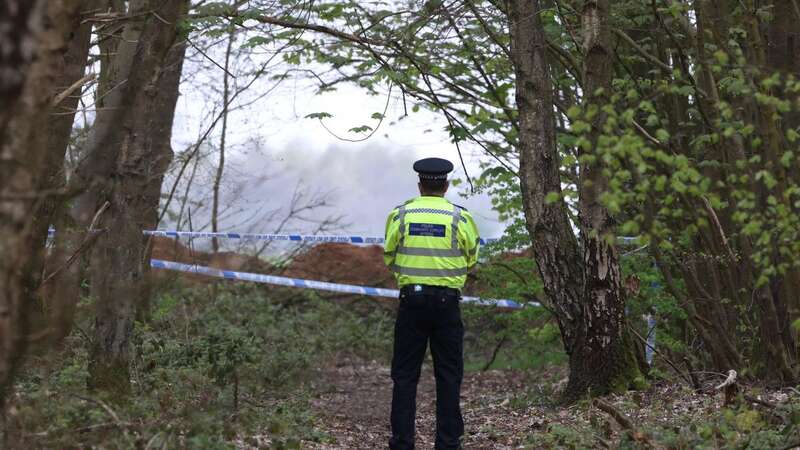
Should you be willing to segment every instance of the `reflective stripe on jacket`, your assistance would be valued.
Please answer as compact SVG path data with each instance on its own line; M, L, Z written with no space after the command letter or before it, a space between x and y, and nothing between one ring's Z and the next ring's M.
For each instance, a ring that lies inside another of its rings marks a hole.
M384 260L386 264L394 273L400 287L410 284L423 284L461 289L465 285L467 270L477 262L479 242L479 236L477 228L470 213L465 209L451 203L442 197L430 196L422 196L411 200L393 210L387 218L385 239Z

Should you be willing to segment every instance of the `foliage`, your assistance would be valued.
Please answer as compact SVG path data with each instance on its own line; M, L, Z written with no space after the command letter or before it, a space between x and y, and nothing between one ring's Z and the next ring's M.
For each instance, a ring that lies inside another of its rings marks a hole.
M797 413L799 405L796 398L771 409L749 404L740 398L737 404L721 408L716 397L704 395L694 395L687 391L679 393L673 392L674 386L664 390L658 389L647 393L622 396L611 400L615 409L630 421L630 429L623 428L609 415L589 405L574 408L569 419L555 419L542 430L529 435L525 448L554 448L575 449L603 447L630 450L634 449L667 448L679 450L698 449L744 449L791 448L788 444L799 442L800 430Z
M620 222L620 233L640 236L640 245L648 245L662 275L661 284L674 301L659 306L675 313L677 304L702 341L717 371L734 366L780 382L796 379L796 371L789 366L796 359L794 339L785 337L791 319L789 312L797 302L792 292L800 259L797 252L800 181L797 177L798 82L789 70L794 65L763 45L781 46L792 28L766 8L748 9L743 3L722 2L720 9L691 8L688 4L674 4L669 10L631 9L614 16L620 35L646 22L664 29L666 35L643 36L640 47L618 49L621 64L606 103L568 109L571 130L581 151L580 163L600 162L609 185L601 200ZM661 68L642 61L667 51L677 56L671 67L662 62ZM680 19L695 13L700 41L696 45L687 39L695 31L689 23ZM596 128L600 135L594 147L589 139ZM718 26L720 16L727 20L727 28ZM667 14L679 20L666 22Z
M312 387L319 369L352 358L388 366L391 354L393 313L371 301L340 303L312 292L296 295L284 290L268 290L250 285L227 284L192 288L166 288L155 300L150 322L136 324L132 340L136 353L132 366L133 394L127 400L105 397L86 389L89 342L82 330L90 326L90 317L82 317L60 353L49 353L32 360L20 377L14 402L9 408L7 440L35 447L99 446L124 448L147 445L187 448L233 448L243 442L254 447L269 442L270 448L299 448L300 442L328 443L331 437L311 409ZM467 333L465 349L468 370L480 370L487 364L499 339L508 339L490 368L541 371L564 361L557 331L545 311L531 307L515 313L465 305L462 309ZM504 289L501 274L495 273L485 285L502 297L523 289L508 282ZM509 262L520 270L531 262L523 258Z
M549 202L564 202L577 228L576 206L582 186L580 166L600 169L605 186L600 199L617 224L617 235L638 235L662 276L658 302L643 309L677 319L663 329L674 351L683 353L690 342L702 342L699 364L720 371L735 367L766 376L778 383L797 380L795 342L788 330L798 308L794 293L800 286L799 234L800 191L797 150L800 122L796 58L791 53L797 21L775 11L790 8L788 2L760 3L724 1L712 7L703 2L612 2L610 28L613 50L606 63L613 66L611 87L587 100L584 90L587 57L581 43L583 2L561 0L547 4L539 15L549 44L547 55L555 92L553 106L563 193L548 195ZM487 157L475 187L491 195L495 209L511 224L506 249L530 243L523 226L521 194L518 179L518 118L513 94L515 83L506 6L496 2L388 2L326 1L298 11L291 8L276 15L268 2L251 2L233 18L244 24L249 18L274 25L293 24L280 35L290 43L288 64L334 68L320 76L320 90L328 90L343 82L355 83L374 95L399 85L412 113L421 107L442 113L453 143L482 151Z
M26 446L67 447L95 445L122 448L151 445L187 448L232 448L241 440L255 444L268 439L273 448L295 448L300 439L325 443L328 435L317 430L305 386L319 367L345 355L388 361L391 343L389 317L381 308L363 308L357 312L331 301L323 301L313 294L291 298L250 286L233 285L221 288L214 300L209 289L175 290L162 294L156 303L152 322L135 324L134 342L137 353L132 366L134 393L129 400L100 397L86 390L87 344L80 329L70 336L62 353L45 355L31 363L19 381L16 398L10 409L8 440L26 442ZM88 326L86 319L79 326Z
M552 365L558 365L565 360L559 332L552 316L546 309L539 306L527 305L519 311L487 311L485 307L462 307L467 332L464 345L470 346L475 359L467 358L466 365L468 369L503 368L543 370ZM514 299L522 303L541 302L541 285L536 278L531 278L530 274L535 271L535 264L527 255L501 252L504 244L485 248L483 261L474 275L474 283L480 296L485 298Z
M311 404L321 393L338 387L312 384L322 367L348 359L375 360L385 368L390 361L392 313L368 300L344 304L312 294L298 295L285 291L230 284L217 286L215 299L212 286L164 291L156 300L151 323L137 323L133 340L138 351L132 367L134 395L124 400L106 397L86 390L88 347L82 329L90 324L85 316L61 352L45 354L31 360L18 381L17 394L7 410L7 441L13 447L24 442L26 448L79 447L125 448L153 446L188 448L305 448L309 445L329 448L348 444L334 440L331 430L342 425L322 421ZM641 448L642 435L657 446L673 448L772 448L797 438L800 415L796 400L786 401L786 394L750 391L777 406L773 409L756 408L740 399L737 407L719 409L717 398L669 384L657 383L645 393L628 393L611 399L621 411L636 418L636 433L616 429L586 402L564 410L554 400L564 361L557 330L545 309L529 308L513 313L466 306L462 309L468 333L465 349L469 369L481 370L501 336L509 338L491 368L504 370L466 374L470 438L515 442L525 448L593 448L601 439L617 448ZM530 293L530 286L503 284L508 269L488 265L478 274L487 290L502 297L518 288ZM390 382L372 366L366 369L371 377L352 384ZM506 260L516 269L532 269L528 258ZM235 407L233 374L238 375L240 403ZM656 296L652 304L664 306ZM362 425L350 424L352 431Z

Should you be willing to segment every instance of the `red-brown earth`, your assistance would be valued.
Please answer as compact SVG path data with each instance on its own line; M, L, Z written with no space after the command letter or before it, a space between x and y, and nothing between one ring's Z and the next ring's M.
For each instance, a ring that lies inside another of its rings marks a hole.
M273 274L296 278L367 286L386 287L394 286L393 277L382 261L383 248L375 245L361 246L340 243L322 243L311 247L291 260L285 268L279 268L259 258L234 252L224 252L212 253L195 250L171 238L153 237L152 258L207 266L219 269L266 274ZM201 281L201 277L189 276L194 281Z

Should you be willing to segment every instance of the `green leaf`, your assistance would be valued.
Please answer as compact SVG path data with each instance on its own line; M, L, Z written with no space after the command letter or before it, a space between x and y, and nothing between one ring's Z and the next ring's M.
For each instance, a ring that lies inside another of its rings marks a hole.
M781 160L781 164L786 168L790 167L791 163L794 158L794 155L792 151L787 151L782 155Z
M357 133L361 133L371 131L374 129L371 127L366 125L362 125L362 126L350 128L348 131Z
M326 112L318 112L316 113L312 113L305 116L305 118L306 118L315 119L313 118L320 119L329 118L333 117L332 115Z
M561 201L561 195L557 192L550 192L546 195L545 200L547 204L552 204Z
M727 65L729 61L729 57L728 54L721 50L718 50L713 54L718 63L722 65Z

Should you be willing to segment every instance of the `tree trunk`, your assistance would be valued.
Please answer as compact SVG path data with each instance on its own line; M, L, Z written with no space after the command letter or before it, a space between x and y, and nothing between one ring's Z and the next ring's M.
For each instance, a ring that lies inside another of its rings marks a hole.
M61 95L62 100L53 106L46 129L47 149L43 170L43 176L38 179L39 189L50 190L66 187L65 160L66 151L70 141L73 124L83 86L89 79L84 77L89 50L92 27L91 23L80 23L80 16L75 16L72 26L74 30L69 41L66 53L57 63L52 95ZM37 317L39 324L33 328L45 331L51 343L60 342L70 329L73 315L74 303L61 301L65 298L57 289L48 289L54 285L51 281L48 286L42 286L39 295L41 302L41 315ZM57 220L59 210L63 209L64 203L62 196L46 197L33 215L32 247L41 247L45 245L49 229ZM41 273L46 280L47 274L58 270L69 255L51 255L47 260L49 267L35 268L33 275L37 276ZM82 0L80 7L80 13L89 13L102 5L99 0Z
M608 190L608 181L603 173L602 158L597 148L606 116L600 109L609 101L614 57L611 42L609 0L586 0L583 7L582 18L584 61L584 110L596 109L589 135L593 154L581 164L579 191L579 216L583 249L585 306L579 337L579 347L570 356L570 377L566 392L567 398L578 398L586 393L603 394L611 390L625 389L641 375L626 325L624 295L622 291L618 252L615 243L614 221L601 200L601 195Z
M560 327L565 348L570 357L570 376L564 399L571 402L586 394L600 395L618 387L626 388L639 374L632 346L625 327L624 300L620 291L620 279L617 251L606 239L614 231L607 210L599 203L599 196L605 184L599 168L589 167L582 180L580 207L585 258L581 261L577 240L571 226L564 201L547 202L548 192L562 193L555 133L552 89L546 57L546 43L539 14L541 4L537 1L513 0L510 4L512 55L516 78L516 97L520 121L519 143L523 206L541 278ZM586 76L590 78L589 86L596 88L609 85L611 77L607 2L587 2L584 17L588 55Z
M10 0L0 3L0 76L0 317L0 404L4 400L15 370L24 352L27 336L30 309L34 302L34 291L37 279L35 268L40 267L43 256L43 246L31 247L33 224L31 218L45 197L38 190L48 149L46 135L40 131L46 128L53 97L52 92L41 87L53 85L79 10L80 1L54 0L47 2Z
M516 96L520 125L519 145L521 189L527 229L531 237L538 268L546 293L555 312L567 353L572 354L575 348L578 328L582 318L582 290L583 282L578 245L569 220L566 206L563 201L548 202L546 198L549 192L561 193L561 182L559 172L559 158L557 153L552 96L553 88L549 77L546 56L546 43L538 13L540 9L538 1L515 0L510 2L509 14L512 46L511 50L516 79Z
M42 296L49 299L49 318L52 328L52 342L58 342L70 332L77 305L81 296L88 265L88 254L86 247L81 248L84 241L93 238L87 235L87 230L99 204L98 196L89 187L88 174L98 156L92 155L92 147L97 147L98 123L95 119L82 152L83 157L68 183L69 191L80 192L74 201L60 203L55 214L54 225L57 232L54 240L55 244L48 259L45 276L49 279L42 288ZM114 66L117 47L125 27L124 23L112 22L98 27L98 46L100 50L100 69L97 88L95 92L95 109L99 111L98 118L111 113L105 109L119 103L119 96L115 93L118 84L125 79L120 78L120 70ZM122 14L126 12L124 0L96 0L95 6L99 6L102 10ZM99 158L112 158L114 153L106 153ZM121 111L115 116L121 118L128 111ZM80 253L80 257L73 261L69 260ZM105 148L108 152L112 152L115 148ZM87 209L82 214L77 213L82 209Z
M229 33L225 57L223 80L222 127L220 140L219 157L218 165L214 180L213 189L212 212L211 220L212 232L218 232L218 227L220 189L224 170L225 160L227 129L230 98L230 89L229 85L230 81L229 69L230 65L230 59L234 38L234 32ZM214 254L219 251L219 245L218 240L215 236L212 240Z
M188 10L188 0L149 1L142 0L131 2L130 16L140 18L127 24L112 64L111 78L125 81L125 86L109 94L108 109L97 114L90 164L81 175L92 189L81 201L75 212L78 220L85 220L100 201L109 201L109 211L100 224L106 231L97 241L91 254L91 293L96 303L95 333L90 356L90 387L124 394L129 392L129 342L138 303L142 300L143 282L149 269L149 257L142 229L152 227L157 219L161 182L172 157L171 131L185 46L179 39L176 25Z

